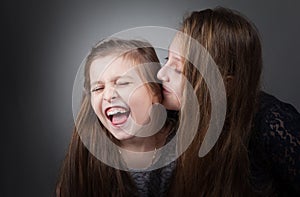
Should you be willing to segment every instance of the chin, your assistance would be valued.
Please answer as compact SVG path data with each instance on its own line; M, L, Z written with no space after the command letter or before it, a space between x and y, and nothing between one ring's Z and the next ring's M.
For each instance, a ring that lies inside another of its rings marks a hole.
M164 107L168 110L175 110L176 111L180 110L180 105L178 101L174 102L166 102L164 101L163 103Z
M134 136L129 134L124 131L120 132L116 132L118 133L112 132L110 133L118 140L122 141L123 140L127 140L133 138Z

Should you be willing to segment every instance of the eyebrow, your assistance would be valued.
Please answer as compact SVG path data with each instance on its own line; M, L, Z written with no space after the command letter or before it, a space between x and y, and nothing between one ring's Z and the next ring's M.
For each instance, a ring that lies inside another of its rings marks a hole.
M179 54L177 57L177 55L173 55L173 58L178 61L182 61L181 55L180 57Z
M124 76L118 76L114 77L109 81L116 81L121 78L123 78L134 79L130 76L126 75ZM97 84L104 84L104 82L102 81L95 81L91 83L91 86L93 86Z
M172 45L169 45L168 49L169 53L171 53L173 55L174 59L178 60L179 61L183 60L182 59L181 55L176 52L178 51L170 50L170 46Z
M171 51L170 51L172 55L173 59L175 59L177 61L182 61L182 59L181 55L178 54Z

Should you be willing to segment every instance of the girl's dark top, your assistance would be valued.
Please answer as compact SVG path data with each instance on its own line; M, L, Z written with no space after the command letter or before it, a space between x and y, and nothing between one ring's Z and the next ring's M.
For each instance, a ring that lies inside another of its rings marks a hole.
M300 114L292 105L282 102L273 96L263 92L260 93L260 106L254 122L254 132L251 139L249 147L249 157L251 164L251 171L252 175L251 179L255 189L258 191L262 191L268 189L273 195L271 196L300 196Z
M260 105L257 113L255 117L253 133L250 140L249 149L249 157L251 165L251 175L250 179L256 191L263 196L268 195L262 191L271 192L272 196L300 196L300 115L292 105L285 103L266 93L261 92L260 97ZM165 167L153 171L139 172L131 172L132 177L141 196L165 196L171 181L172 175L176 166L176 160ZM168 115L175 117L177 112L168 112Z

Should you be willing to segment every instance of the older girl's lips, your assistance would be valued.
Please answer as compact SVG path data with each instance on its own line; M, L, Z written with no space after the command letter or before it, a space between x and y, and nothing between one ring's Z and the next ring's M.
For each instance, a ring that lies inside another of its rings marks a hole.
M167 94L170 94L172 91L166 87L164 85L163 88L163 92Z

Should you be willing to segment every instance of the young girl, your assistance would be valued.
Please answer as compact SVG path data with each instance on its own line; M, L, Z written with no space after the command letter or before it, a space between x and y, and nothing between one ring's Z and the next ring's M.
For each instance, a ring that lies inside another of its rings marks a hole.
M156 78L157 72L160 68L159 61L154 50L149 43L135 40L108 39L101 42L92 49L86 60L85 65L84 93L81 107L76 120L76 125L57 186L57 196L132 196L163 195L168 187L168 182L165 182L158 177L169 177L174 165L171 163L159 170L149 171L161 159L162 153L158 151L169 139L173 127L170 119L158 128L159 120L163 119L161 111L153 109L162 101L161 87Z
M192 85L200 106L199 111L200 119L196 136L187 151L178 159L174 176L169 193L170 196L299 196L300 180L300 115L291 105L284 103L269 95L260 91L260 77L262 69L262 53L260 39L254 24L237 12L223 8L218 8L194 12L183 21L181 32L177 34L170 46L169 56L166 64L159 72L157 77L163 81L164 104L168 109L179 110L180 125L184 125L184 121L191 111L186 109L190 95L185 92L186 84L180 80L183 74ZM205 71L203 76L196 68L197 65L208 65L208 53L199 52L193 45L193 41L199 42L209 53L217 65L224 81L227 97L227 112L224 127L218 140L212 149L203 157L198 157L198 152L204 140L212 114L211 107L212 102L210 92L205 81ZM179 132L181 139L186 137L186 132ZM169 72L173 69L177 72Z

